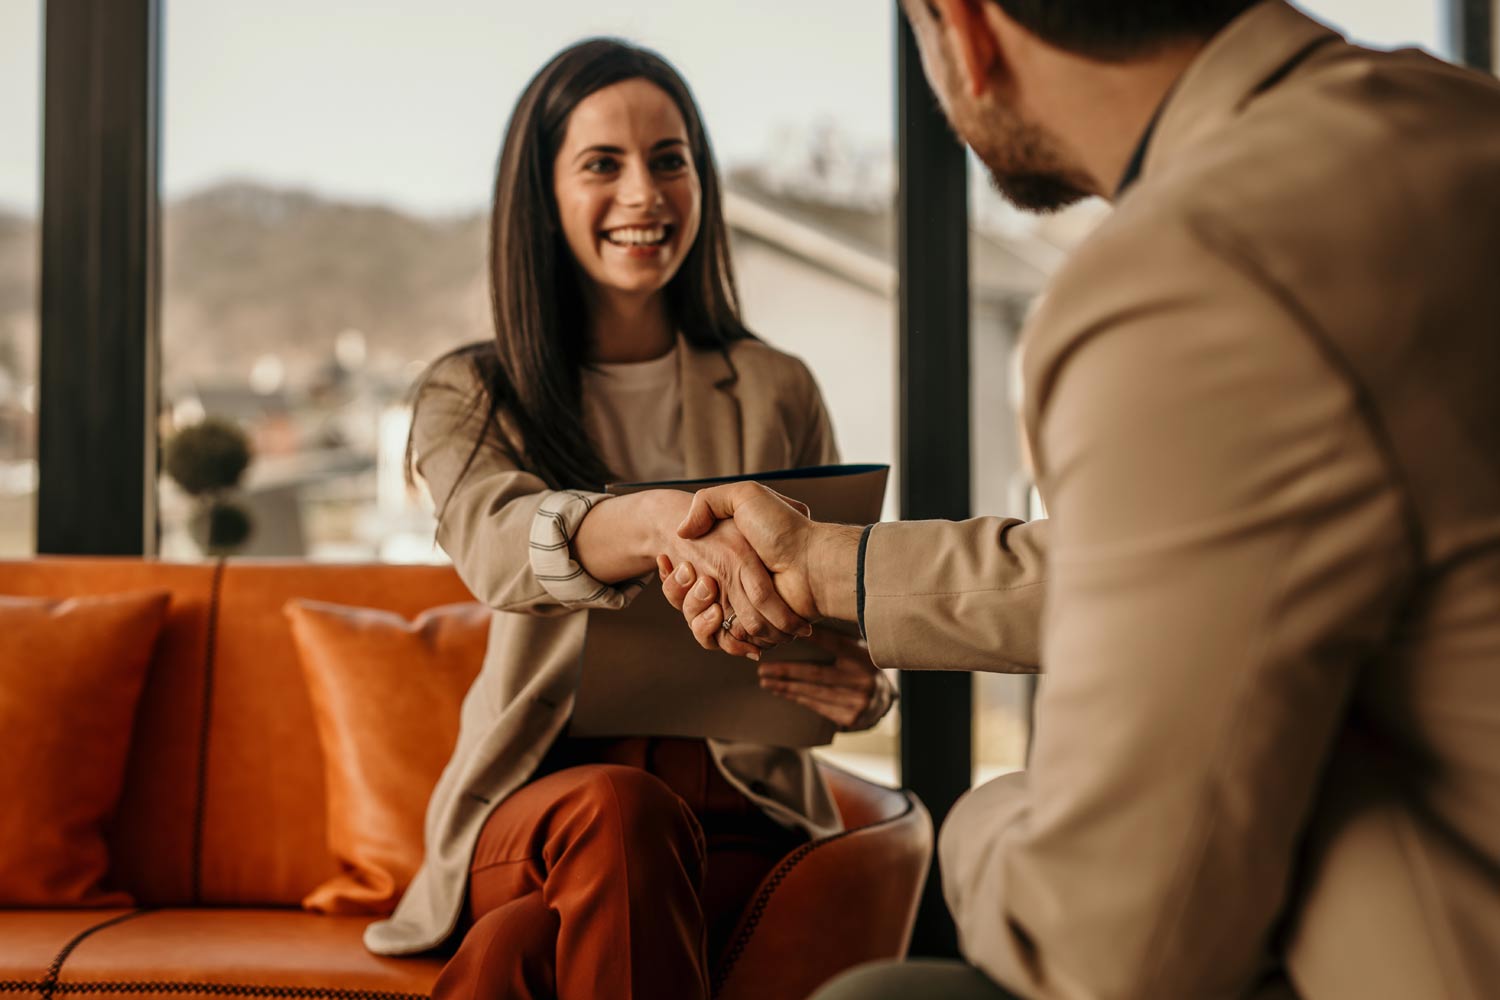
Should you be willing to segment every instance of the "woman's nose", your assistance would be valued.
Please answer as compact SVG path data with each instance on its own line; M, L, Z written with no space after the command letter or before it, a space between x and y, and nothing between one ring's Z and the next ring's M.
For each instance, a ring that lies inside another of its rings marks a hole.
M650 169L643 164L630 166L624 171L617 197L622 205L633 208L642 207L649 209L655 208L662 200L661 192Z

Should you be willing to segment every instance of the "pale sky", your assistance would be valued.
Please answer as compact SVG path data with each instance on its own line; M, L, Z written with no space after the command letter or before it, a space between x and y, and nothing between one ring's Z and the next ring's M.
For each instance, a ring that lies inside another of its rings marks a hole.
M722 163L734 164L773 155L781 130L828 120L861 145L890 146L893 129L893 4L867 0L553 0L165 0L162 184L168 199L227 178L248 178L432 213L471 210L487 201L496 148L510 107L527 79L557 49L588 34L614 33L657 48L680 68L697 93ZM0 206L34 213L37 204L40 0L0 0L0 202ZM1373 45L1416 44L1443 51L1442 0L1308 0L1306 7Z

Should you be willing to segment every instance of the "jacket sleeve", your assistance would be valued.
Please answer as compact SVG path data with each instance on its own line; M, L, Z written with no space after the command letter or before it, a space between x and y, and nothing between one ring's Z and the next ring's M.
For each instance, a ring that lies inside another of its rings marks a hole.
M874 526L867 540L861 576L864 597L862 622L873 660L882 668L941 669L1032 674L1040 668L1039 643L1048 525L1045 520L1031 522L989 517L962 522L936 521L886 522Z
M416 471L428 488L439 515L437 540L476 599L498 610L545 615L566 613L583 608L623 608L642 589L638 580L612 586L591 578L572 557L571 540L588 512L608 495L574 490L549 490L541 478L518 467L502 446L497 427L485 424L479 381L463 359L450 359L429 375L415 402L413 422L413 445ZM473 463L463 472L472 452Z
M1038 461L1052 519L1041 648L1046 656L1028 772L971 792L953 811L939 844L944 886L966 955L998 981L1028 998L1238 997L1250 994L1264 969L1270 935L1286 902L1300 837L1333 739L1342 726L1358 669L1385 643L1413 562L1403 507L1360 399L1318 338L1274 291L1200 247L1162 243L1132 305L1038 346L1055 358L1037 380ZM960 526L951 548L1004 546L1005 532ZM970 559L976 573L1005 561L988 550ZM966 617L1003 605L1003 592L966 610ZM1192 276L1174 288L1169 274Z

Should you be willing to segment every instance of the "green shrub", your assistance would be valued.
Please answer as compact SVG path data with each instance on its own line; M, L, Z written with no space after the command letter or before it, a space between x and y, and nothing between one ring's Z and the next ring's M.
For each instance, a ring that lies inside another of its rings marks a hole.
M221 418L209 417L196 424L181 429L164 444L164 470L185 492L196 497L216 494L230 489L237 485L251 459L251 450L247 436L235 423Z

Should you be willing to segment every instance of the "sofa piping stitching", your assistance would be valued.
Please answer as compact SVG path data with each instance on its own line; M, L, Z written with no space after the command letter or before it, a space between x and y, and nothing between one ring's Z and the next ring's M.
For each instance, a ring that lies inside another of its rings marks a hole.
M796 866L815 850L864 830L872 830L890 824L911 814L914 805L907 796L905 808L900 814L878 823L856 828L804 844L787 856L767 878L757 893L743 924L736 934L733 942L721 961L713 979L711 995L718 996L728 981L754 934L775 892Z
M213 685L222 580L226 564L221 558L215 565L211 586L208 622L204 650L203 682L204 686L201 710L191 857L191 897L195 904L202 902L202 869L209 735L212 707Z
M428 994L324 987L310 987L179 981L110 981L58 982L62 969L67 959L80 943L91 935L152 911L140 909L103 921L80 932L61 949L50 966L43 981L0 981L0 993L37 991L43 1000L51 1000L56 994L85 994L108 993L133 994L146 993L203 994L216 996L294 998L301 1000L429 1000Z
M84 940L96 933L144 914L145 910L134 910L94 924L77 933L59 950L49 967L44 978L38 985L42 1000L50 1000L58 986L58 980L66 960Z
M302 998L320 1000L429 1000L428 994L324 987L311 987L180 981L95 981L56 984L60 993L79 994L115 993L130 994L147 993L204 994L216 996L249 997Z

